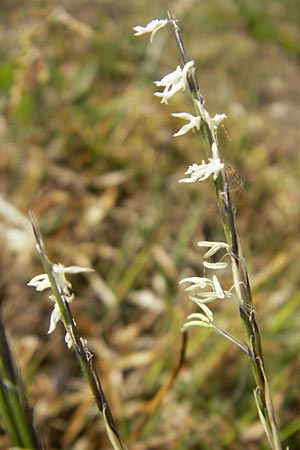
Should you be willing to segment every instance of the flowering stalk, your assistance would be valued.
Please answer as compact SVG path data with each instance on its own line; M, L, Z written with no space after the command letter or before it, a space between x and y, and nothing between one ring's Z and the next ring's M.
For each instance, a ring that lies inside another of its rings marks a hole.
M235 290L238 302L240 317L245 331L247 342L247 346L213 324L213 315L206 304L218 299L223 299L231 296L231 292L223 290L215 274L212 279L195 277L181 281L192 283L188 290L196 291L196 295L190 298L201 308L202 312L190 315L184 327L195 325L207 327L220 334L236 344L249 355L256 386L254 392L255 400L260 418L272 449L281 450L281 444L274 414L268 381L266 375L260 335L256 319L246 265L239 243L235 218L228 185L225 165L222 161L219 154L217 132L219 124L226 118L225 114L216 114L213 118L204 107L204 103L195 71L194 62L188 59L176 19L169 14L168 21L164 20L151 21L150 23L156 31L171 22L183 65L182 69L179 65L176 70L154 83L159 87L163 87L164 91L153 94L162 98L161 103L167 103L174 94L184 90L188 86L192 96L196 116L186 113L174 113L175 117L188 121L174 136L180 136L191 130L198 130L202 136L204 140L208 162L203 161L200 165L196 163L189 167L186 173L188 177L179 181L188 183L207 180L212 174L226 242L220 243L200 242L200 246L210 248L204 256L208 258L221 249L225 249L230 258ZM224 268L224 263L211 263L205 262L204 266L209 269L220 269ZM149 32L153 33L153 28L143 27L144 33ZM198 293L205 288L210 290Z
M53 331L58 321L61 320L66 332L65 340L68 348L74 348L77 359L84 377L88 383L98 408L103 417L107 435L114 450L126 450L126 446L123 442L118 430L104 393L100 380L93 365L92 356L86 345L86 341L79 336L75 321L71 313L70 304L75 295L71 292L71 284L65 279L65 273L74 273L91 271L91 269L75 266L66 268L60 264L53 264L48 258L40 232L32 215L31 220L34 234L36 241L36 247L42 262L45 272L45 274L34 277L28 284L35 287L39 292L50 287L53 295L49 297L54 303L54 309L51 316L50 325L48 333Z
M214 183L226 241L229 247L229 253L231 260L235 290L238 298L240 316L247 338L248 352L251 363L256 386L254 393L259 415L272 448L277 450L282 449L270 394L269 385L266 375L264 360L259 329L256 319L246 265L239 243L234 212L230 195L225 168L224 166L214 178ZM201 132L206 142L207 147L212 149L217 148L217 122L221 116L212 119L204 107L203 100L195 72L194 70L188 77L188 82L197 115L201 120ZM188 59L184 47L179 28L176 19L170 19L172 24L175 37L183 62L186 63Z

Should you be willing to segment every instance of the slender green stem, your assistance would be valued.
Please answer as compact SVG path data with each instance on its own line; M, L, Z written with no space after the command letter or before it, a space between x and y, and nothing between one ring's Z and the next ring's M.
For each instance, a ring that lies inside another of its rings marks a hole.
M114 419L106 398L99 378L92 361L92 356L86 347L83 339L79 336L75 321L71 312L69 303L57 284L53 269L53 265L47 255L40 232L33 216L31 214L31 220L36 241L37 249L40 256L46 274L47 274L55 300L59 308L61 319L65 328L66 332L70 338L79 364L82 372L88 384L93 395L98 408L104 419L107 434L114 450L126 450L126 447L119 433Z
M255 309L253 305L250 285L245 261L243 257L239 243L235 218L234 209L231 201L225 168L223 169L214 181L217 201L222 221L226 242L229 244L235 290L238 297L240 318L244 328L247 339L248 348L248 352L256 385L255 392L255 398L259 414L272 449L277 450L281 450L281 446L278 429L275 418L268 382L265 371L263 354L259 330L255 315ZM212 130L207 118L208 114L203 105L203 97L202 97L195 71L192 72L188 79L189 86L197 115L201 118L201 126L200 130L201 134L204 139L207 152L211 152L211 148L213 143L217 144L217 135ZM175 37L183 63L186 64L188 60L182 40L180 31L176 19L169 15L169 19L171 20Z

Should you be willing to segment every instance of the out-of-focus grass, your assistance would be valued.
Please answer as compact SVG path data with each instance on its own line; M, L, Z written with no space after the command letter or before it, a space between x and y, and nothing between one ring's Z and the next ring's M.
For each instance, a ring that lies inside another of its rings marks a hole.
M30 208L37 213L51 257L66 264L92 265L97 273L92 278L72 281L77 297L73 310L78 325L94 353L110 402L125 436L135 431L152 395L167 378L174 365L179 345L180 328L191 306L177 283L182 277L199 273L202 259L195 243L201 239L219 239L222 235L210 183L191 187L177 184L189 164L203 159L203 150L193 134L173 140L172 135L181 125L169 112L193 111L187 94L176 97L170 107L162 107L153 95L153 82L180 64L173 36L162 30L150 47L146 38L133 38L133 25L147 23L152 17L164 17L169 7L179 18L188 53L195 60L208 110L228 114L220 146L227 161L244 181L244 188L233 171L232 186L245 255L249 266L274 399L285 445L295 449L300 440L299 419L299 258L299 129L299 2L285 0L272 2L215 0L208 2L186 1L155 3L133 0L126 2L54 2L44 7L34 2L1 2L0 115L0 186L3 197L25 215ZM50 448L94 449L108 448L101 422L71 355L64 347L63 333L57 330L53 336L46 336L51 306L26 288L25 283L41 269L25 220L23 224L6 208L1 209L1 280L4 315L39 424ZM252 397L252 387L247 359L223 340L202 330L191 330L186 365L160 407L130 449L248 449L267 448ZM242 337L235 305L226 304L214 315L221 326ZM0 449L10 446L3 432Z

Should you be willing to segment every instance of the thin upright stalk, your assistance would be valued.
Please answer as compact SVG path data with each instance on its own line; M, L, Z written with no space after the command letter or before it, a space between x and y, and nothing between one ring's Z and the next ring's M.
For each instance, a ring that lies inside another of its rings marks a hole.
M272 449L277 450L282 449L270 394L269 384L266 375L265 367L260 334L256 318L255 309L253 305L250 285L245 260L242 254L238 236L234 210L231 200L225 168L218 175L214 181L217 200L223 226L226 241L229 246L235 290L238 298L240 318L244 328L247 340L248 352L250 359L254 378L256 386L254 390L255 401L257 406L260 419L262 423ZM193 100L196 113L201 119L201 123L200 132L205 141L206 151L209 152L213 144L217 142L217 137L208 121L208 116L203 104L203 99L195 72L194 70L187 79ZM175 37L183 63L186 64L189 60L184 47L179 27L175 18L169 15L169 19L171 20Z
M64 295L59 288L54 275L52 262L48 258L40 232L33 216L31 215L32 225L36 242L37 250L39 254L46 274L47 274L55 300L59 308L61 319L65 329L72 342L72 347L74 348L78 363L94 397L95 401L100 412L103 416L107 434L114 450L127 450L127 449L118 431L116 424L109 406L100 381L93 363L91 354L86 347L83 339L79 336L75 321L72 315L69 304L66 300Z

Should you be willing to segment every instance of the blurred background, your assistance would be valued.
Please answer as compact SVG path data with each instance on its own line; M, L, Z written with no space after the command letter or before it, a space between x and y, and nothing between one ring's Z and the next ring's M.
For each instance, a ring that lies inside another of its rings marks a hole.
M86 338L120 430L131 450L170 449L268 449L254 403L252 377L248 358L226 340L201 328L190 329L185 362L173 384L156 406L151 401L161 386L168 381L180 352L181 326L194 308L178 280L188 276L203 276L202 253L195 243L201 240L223 240L212 182L188 185L178 183L189 165L206 157L200 138L193 133L174 139L171 135L183 125L171 112L193 112L189 92L176 95L168 106L159 104L153 83L181 63L171 29L160 30L151 46L148 35L134 38L132 26L146 24L153 18L165 18L168 9L177 16L189 57L195 60L201 89L211 115L224 112L228 117L220 131L220 150L226 161L241 240L248 266L274 401L285 447L300 448L299 333L300 225L300 93L300 0L179 0L175 1L119 0L21 1L2 0L0 8L0 174L1 304L3 317L39 428L49 449L85 450L110 449L100 417L72 353L66 349L61 324L49 337L47 333L52 306L45 293L37 293L25 283L43 270L35 249L27 211L35 212L52 262L93 267L96 273L71 278L76 297L71 307L81 334ZM216 323L239 338L244 339L235 302L212 305ZM0 427L0 449L10 448L10 441ZM230 273L224 272L223 283L231 287Z

